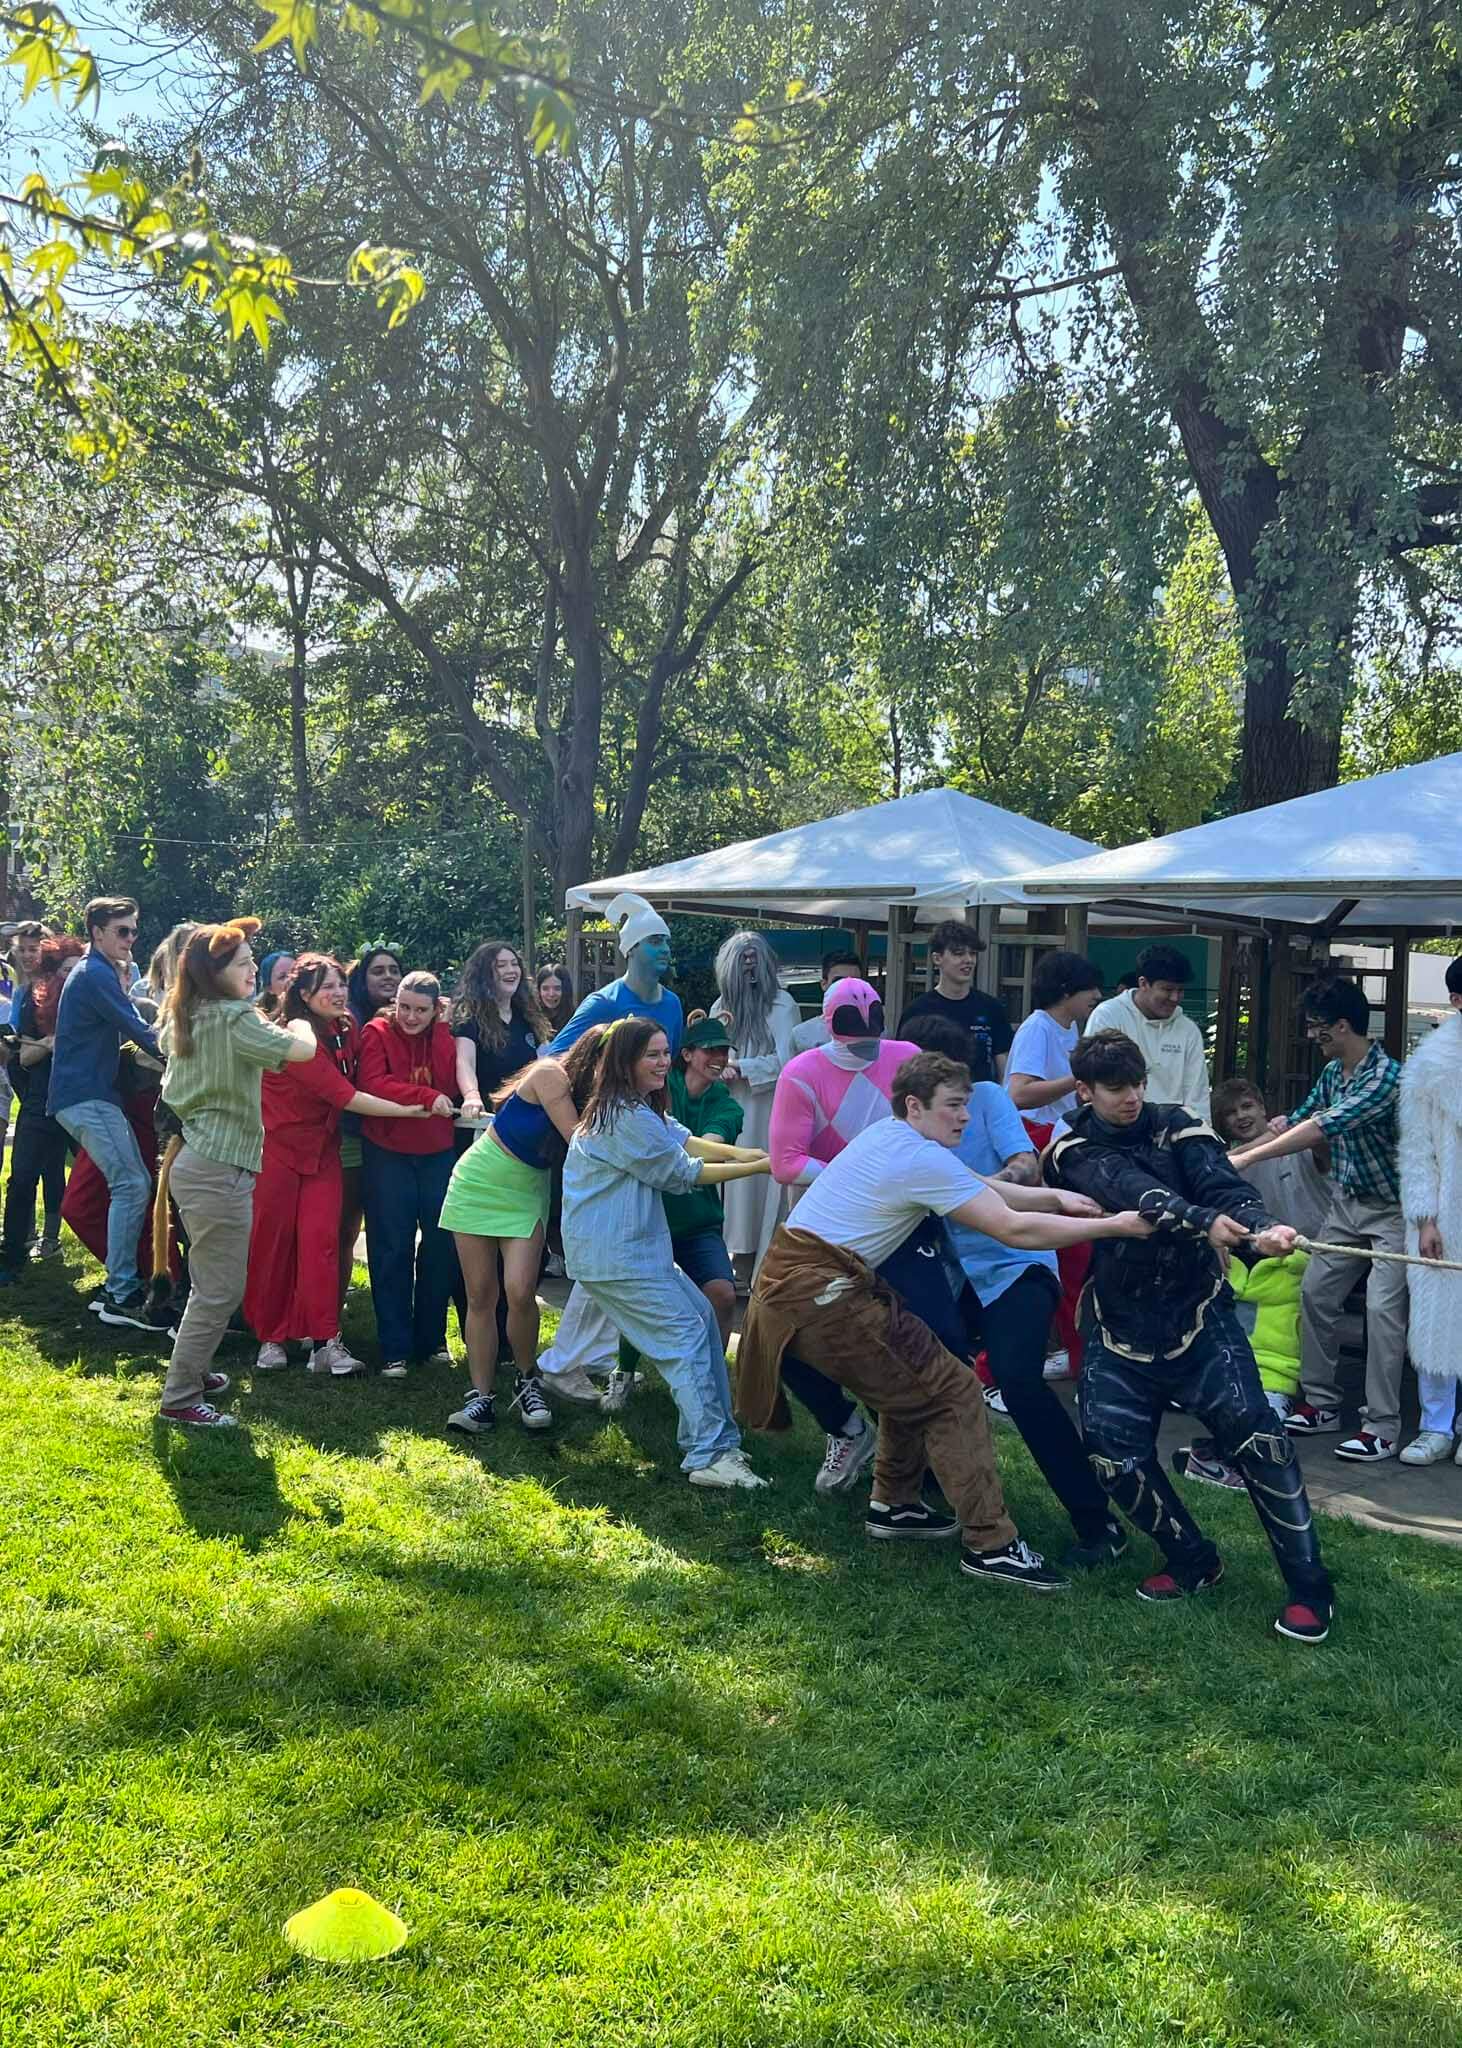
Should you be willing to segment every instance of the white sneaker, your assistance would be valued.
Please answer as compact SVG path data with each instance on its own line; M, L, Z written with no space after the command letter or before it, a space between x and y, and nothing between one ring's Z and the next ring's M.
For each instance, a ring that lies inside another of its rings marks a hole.
M1443 1462L1453 1455L1453 1439L1451 1434L1433 1430L1423 1430L1399 1453L1399 1462L1413 1466L1424 1466Z
M603 1390L592 1381L581 1367L576 1366L563 1373L539 1373L541 1386L548 1393L568 1400L598 1407L601 1402Z
M1062 1381L1073 1377L1068 1350L1062 1349L1047 1356L1043 1366L1043 1378L1048 1381Z
M444 1347L431 1353L426 1361L427 1365L452 1368L455 1362L449 1349Z
M862 1426L857 1435L827 1435L824 1460L815 1480L815 1491L823 1496L848 1490L876 1453L877 1433L864 1418L858 1418Z
M257 1372L272 1372L286 1369L288 1365L288 1355L285 1346L278 1343L266 1342L260 1346L253 1369Z
M737 1449L725 1452L710 1465L692 1470L688 1475L690 1484L701 1487L723 1489L759 1489L769 1486L770 1482L755 1473L749 1465L744 1451Z
M998 1388L992 1385L984 1388L984 1397L987 1408L990 1412L1002 1416L1009 1417L1009 1410L1003 1395Z
M364 1363L349 1352L341 1336L337 1335L314 1347L307 1368L312 1373L343 1377L363 1373L366 1369Z
M565 1262L561 1255L550 1251L546 1255L544 1267L545 1277L560 1279L567 1277Z
M395 1380L405 1380L409 1375L409 1369L407 1360L393 1360L385 1363L382 1367L382 1377Z
M625 1408L638 1378L637 1374L616 1368L610 1374L599 1404L604 1413L619 1413Z

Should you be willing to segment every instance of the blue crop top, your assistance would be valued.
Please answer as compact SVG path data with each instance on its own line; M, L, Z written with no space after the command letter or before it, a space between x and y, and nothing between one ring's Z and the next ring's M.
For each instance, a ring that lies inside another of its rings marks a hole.
M563 1164L568 1148L544 1109L523 1099L516 1091L506 1099L495 1113L492 1127L494 1135L506 1150L523 1164L542 1170L550 1170Z

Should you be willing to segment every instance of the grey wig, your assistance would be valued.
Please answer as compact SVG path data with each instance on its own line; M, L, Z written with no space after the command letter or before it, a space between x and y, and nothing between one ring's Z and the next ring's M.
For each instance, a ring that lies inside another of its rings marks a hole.
M776 1050L770 1026L771 1011L780 988L777 956L763 934L743 930L730 936L716 953L715 974L722 1003L731 1020L730 1031L738 1051L752 1057ZM746 950L755 950L758 962L755 986L748 979L739 957Z

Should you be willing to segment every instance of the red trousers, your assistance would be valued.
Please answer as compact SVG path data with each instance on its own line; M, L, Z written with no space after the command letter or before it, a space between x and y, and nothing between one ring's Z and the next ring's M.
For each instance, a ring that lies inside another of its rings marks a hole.
M61 1208L61 1219L94 1257L105 1264L110 1191L104 1176L83 1148L76 1153ZM158 1151L153 1114L155 1095L135 1094L123 1097L123 1107L138 1143L143 1165L156 1183ZM138 1246L138 1272L145 1281L152 1275L152 1207L149 1203ZM180 1277L181 1266L175 1232L170 1238L170 1265L173 1279Z
M266 1156L255 1186L253 1219L243 1313L259 1341L273 1343L309 1339L322 1343L339 1332L339 1238L342 1204L342 1179L338 1147L331 1145L318 1172L303 1174Z

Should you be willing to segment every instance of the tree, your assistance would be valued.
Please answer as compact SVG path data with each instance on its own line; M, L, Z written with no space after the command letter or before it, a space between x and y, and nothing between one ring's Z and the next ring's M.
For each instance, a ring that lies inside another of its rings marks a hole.
M520 820L561 890L591 873L599 850L612 867L631 862L660 758L667 699L696 674L757 564L766 525L753 485L759 411L736 386L740 334L725 261L729 225L713 198L695 137L647 127L629 107L705 93L688 67L692 18L677 11L612 24L588 9L564 21L585 81L573 156L535 153L514 105L460 98L417 106L414 72L386 50L319 49L304 76L289 62L258 64L216 12L198 20L218 80L231 81L230 118L213 133L214 176L231 218L272 239L286 223L327 269L383 226L418 249L433 289L414 320L392 333L361 334L324 301L303 305L271 362L201 406L172 391L146 422L150 448L182 475L264 501L323 570L377 606L456 720L495 796ZM634 741L611 783L604 740L622 705L633 715Z
M869 411L894 433L938 408L953 425L993 387L1063 368L1085 387L1087 416L1098 431L1125 434L1142 417L1166 424L1223 554L1245 653L1241 803L1259 805L1333 781L1364 611L1374 592L1419 557L1462 542L1462 272L1455 259L1462 74L1456 11L1439 0L1384 0L1375 8L1095 5L1086 0L1011 3L964 17L891 6L860 22L832 12L807 25L804 74L827 86L831 115L814 159L747 158L744 201L756 225L739 246L748 293L757 288L761 372L780 392L782 425L821 460L833 422Z

